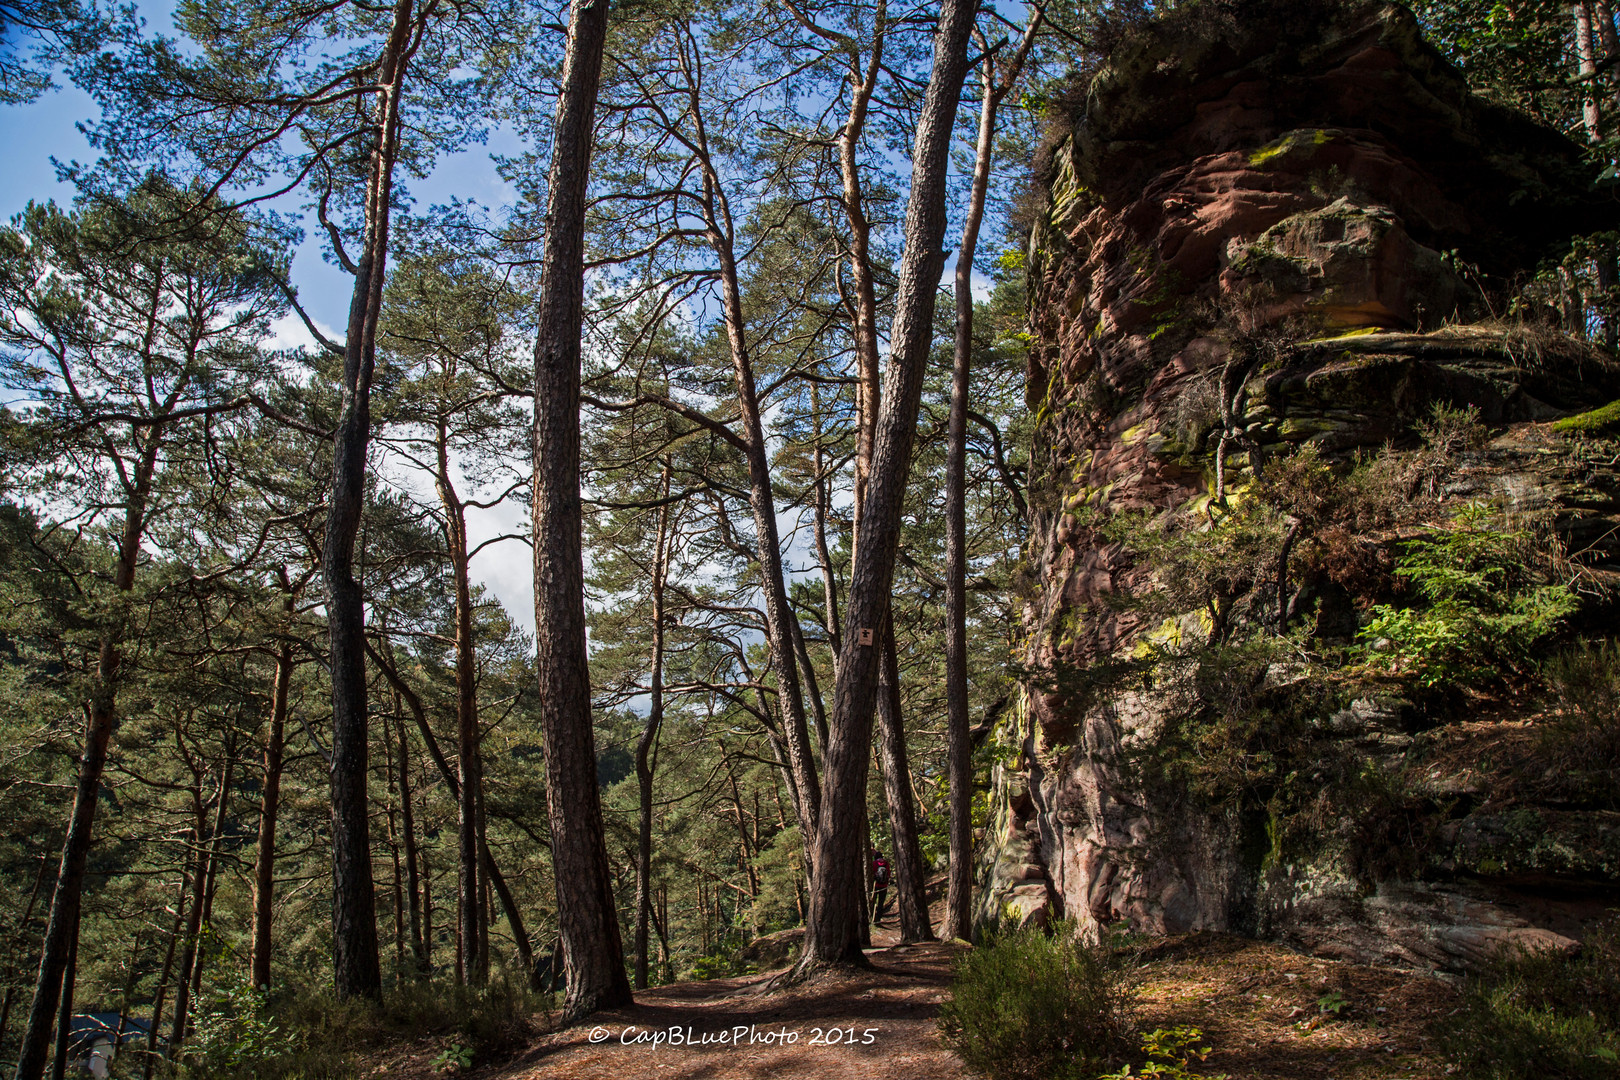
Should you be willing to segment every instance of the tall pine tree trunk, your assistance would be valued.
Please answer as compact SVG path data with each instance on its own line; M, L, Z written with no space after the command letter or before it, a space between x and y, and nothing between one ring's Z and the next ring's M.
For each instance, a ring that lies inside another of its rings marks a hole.
M949 783L949 857L945 936L966 939L971 937L972 875L973 852L971 819L972 771L968 701L966 626L966 580L967 550L965 510L967 412L973 343L972 272L989 179L998 104L1015 83L1043 20L1043 11L1034 11L1017 50L998 81L992 52L986 48L982 62L980 110L972 182L953 286L956 318L947 442L946 505L946 628L947 772Z
M180 939L189 888L189 870L183 870L177 896L173 922L165 955L154 993L151 1018L147 1037L146 1056L142 1069L143 1080L150 1080L158 1055L157 1044L161 1027L165 997L170 981L177 943Z
M426 849L420 848L415 839L414 811L409 804L409 790L402 778L403 826L408 860L413 868L408 873L412 898L413 938L420 943L419 954L424 973L431 969L432 930L431 921L431 875L428 867ZM387 652L370 651L383 675L408 707L422 737L429 756L453 800L460 804L462 788L456 772L451 769L427 721L425 708L420 698L401 677L391 658L392 650L390 645ZM533 967L532 946L519 911L493 859L483 833L483 809L481 799L476 809L478 857L480 861L481 878L499 899L508 918L521 963L527 968ZM402 723L400 748L401 778L408 777L408 748ZM419 887L421 892L419 933L414 929L417 909L416 894ZM482 921L483 932L487 937L488 917ZM490 908L486 898L480 904L487 912ZM421 864L420 875L414 869L418 858ZM459 920L456 925L458 936L462 929Z
M390 716L383 716L383 745L389 748L384 759L387 790L390 797L384 808L387 833L387 844L392 865L391 885L395 952L395 982L401 981L407 966L405 957L404 872L399 835L396 800L399 789L396 774L396 758L392 749L395 744ZM394 722L403 725L404 719L397 708L398 698L396 693L395 700L396 708L391 715Z
M429 967L422 917L421 888L418 851L415 830L413 797L410 782L409 740L405 724L401 722L399 726L398 753L398 767L403 852L406 865L406 883L411 947L417 972L425 975Z
M179 968L175 980L175 1012L169 1040L172 1054L184 1038L190 1000L191 975L196 961L196 954L201 932L206 871L206 848L202 841L205 813L199 795L194 795L197 801L191 833L194 847L193 862L189 876L190 892L186 905L187 915Z
M214 822L207 851L202 899L202 921L205 928L212 927L212 906L217 886L219 867L221 862L228 802L235 761L233 744L227 743L222 770L222 777L217 797ZM207 959L206 953L199 950L192 972L191 981L193 1001L200 995L202 975Z
M476 662L465 508L456 492L450 470L448 421L442 415L437 422L437 469L436 484L445 518L446 539L454 582L455 670L457 696L458 826L460 941L456 965L457 981L465 985L482 985L488 977L488 953L484 946L486 919L483 900L484 883L479 872L479 810L481 791L481 766L476 688Z
M86 722L73 805L51 902L33 1000L17 1064L16 1080L39 1080L43 1076L68 956L75 951L83 883L92 839L95 813L115 715L117 677L123 658L118 643L122 630L108 627L99 641L95 680L86 711ZM114 573L114 588L121 594L132 590L145 524L145 515L164 429L162 423L151 425L126 494L125 516Z
M877 705L881 742L884 788L893 841L892 864L892 884L895 889L902 944L935 940L926 900L926 875L917 834L916 814L904 730L896 646L891 612L883 633L881 667Z
M538 684L560 934L566 951L567 985L563 1014L571 1019L632 1001L606 854L596 770L584 611L579 421L583 308L583 257L587 180L609 0L582 0L571 7L550 170L537 342L535 351L533 529Z
M815 473L814 537L824 590L824 615L829 645L835 661L841 646L841 635L837 580L827 537L827 521L830 511L829 481L824 475L826 469L823 443L823 420L818 387L812 382L810 389L815 442L813 461ZM818 732L821 752L825 755L828 734L825 717L818 717ZM836 684L836 666L833 673Z
M919 118L888 371L846 608L845 631L825 769L826 785L816 839L816 873L812 881L810 918L798 974L805 975L829 963L861 963L862 889L866 851L861 844L874 702L880 650L872 640L887 620L903 501L931 335L938 280L943 267L942 242L946 220L945 201L950 142L967 62L967 44L976 6L971 0L943 0L934 42L933 67Z
M852 91L850 110L837 142L844 208L849 230L849 259L854 287L852 302L857 370L857 411L852 556L858 543L868 480L870 474L881 391L880 353L875 286L870 253L870 223L865 213L863 187L859 163L859 151L871 100L883 69L882 60L886 36L887 4L880 0L873 17L873 48L864 71L853 57L849 75Z
M531 988L538 989L535 983L535 965L531 942L516 902L495 863L486 841L480 839L481 861L485 880L501 904L508 921L521 968L527 973ZM485 910L490 910L488 903Z
M79 927L76 922L71 938L67 962L65 966L58 1016L52 1071L52 1080L64 1080L70 1044L79 943ZM77 920L82 921L82 905Z
M733 223L719 177L705 157L705 209L710 242L719 260L724 320L734 371L749 479L750 506L753 514L773 666L776 671L784 734L805 841L804 852L807 872L814 877L814 861L810 840L819 813L820 785L812 752L790 621L798 618L788 603L768 455L752 362L747 345L739 271L733 250Z
M367 789L368 740L363 591L354 574L354 550L364 503L367 452L371 433L370 393L390 231L392 180L398 149L405 79L418 17L414 0L396 0L390 32L378 65L374 140L364 206L365 238L356 269L344 350L342 403L334 438L333 470L322 556L322 573L327 595L333 711L331 753L334 983L339 997L380 998L382 988L371 858Z
M265 748L258 836L255 856L250 976L254 986L263 989L269 985L271 977L270 966L273 942L274 880L277 824L284 744L285 721L287 717L293 659L291 644L284 641L278 649L271 715ZM290 593L284 602L289 611L294 602Z
M1602 97L1598 83L1599 58L1609 59L1610 43L1615 34L1611 13L1598 8L1593 0L1580 0L1572 6L1579 76L1584 83L1582 117L1588 140L1595 144L1603 139ZM1599 319L1602 325L1604 346L1612 351L1620 338L1620 319L1616 318L1614 294L1618 276L1616 254L1611 244L1600 244L1593 255L1597 285Z
M1604 345L1614 353L1620 345L1620 298L1615 295L1616 286L1620 284L1620 254L1613 241L1603 245L1597 256L1598 284L1604 295L1603 303ZM1594 39L1593 52L1601 56L1614 88L1607 96L1612 108L1620 108L1620 79L1616 79L1612 65L1620 58L1620 37L1615 26L1613 9L1608 0L1590 0L1590 28Z
M422 901L423 936L423 969L426 974L432 971L432 957L434 938L433 924L432 877L426 848L420 849Z
M667 504L660 509L651 587L653 616L653 650L650 671L649 709L647 723L635 751L635 769L638 786L638 833L636 893L636 919L634 945L634 984L636 989L646 989L648 985L649 924L651 917L652 805L656 747L663 718L664 596L667 571L667 546L669 542L670 509ZM661 498L668 499L670 486L670 467L666 459L661 484Z

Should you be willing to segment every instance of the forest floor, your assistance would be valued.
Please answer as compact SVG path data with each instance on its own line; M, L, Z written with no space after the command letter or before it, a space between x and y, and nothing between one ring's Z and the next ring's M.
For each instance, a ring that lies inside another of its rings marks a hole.
M957 1080L971 1075L938 1038L934 1019L947 994L952 962L965 946L943 943L901 947L892 928L876 928L868 971L825 977L805 987L771 989L769 974L673 984L640 994L634 1007L597 1014L582 1026L544 1032L512 1057L476 1067L465 1075L481 1080L694 1080L771 1077L829 1080ZM1459 1004L1455 989L1430 977L1303 956L1276 945L1228 935L1198 934L1158 941L1145 950L1138 973L1140 1029L1186 1025L1199 1028L1212 1052L1197 1072L1239 1080L1443 1080L1450 1071L1434 1044L1435 1030ZM373 1070L379 1075L427 1080L444 1039L397 1047ZM672 1028L688 1042L673 1046ZM1322 1007L1343 1000L1337 1012Z

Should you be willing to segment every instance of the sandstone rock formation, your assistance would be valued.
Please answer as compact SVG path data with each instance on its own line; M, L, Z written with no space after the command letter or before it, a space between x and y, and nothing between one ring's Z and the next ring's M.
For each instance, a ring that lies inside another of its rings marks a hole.
M1390 571L1401 544L1471 502L1578 555L1585 618L1601 615L1610 562L1620 551L1620 472L1614 447L1562 433L1553 422L1614 398L1615 365L1584 342L1546 327L1527 283L1580 232L1613 225L1614 206L1593 192L1578 149L1559 134L1475 96L1399 5L1248 5L1255 17L1222 17L1244 4L1231 0L1144 30L1099 74L1045 172L1051 199L1029 245L1032 344L1027 395L1036 414L1026 619L1029 705L1000 732L1012 760L1000 768L981 919L1039 921L1054 915L1163 933L1203 928L1272 934L1325 953L1439 969L1466 967L1506 941L1566 944L1589 914L1620 895L1615 814L1586 803L1558 808L1533 782L1497 774L1532 761L1498 753L1462 781L1472 744L1531 729L1539 705L1504 703L1477 687L1421 688L1368 664L1358 632L1373 605L1400 590ZM1225 759L1217 724L1150 776L1134 763L1164 739L1211 663L1185 659L1205 643L1243 642L1260 667L1232 669L1246 699L1222 723L1254 727ZM1276 476L1310 465L1335 483L1384 452L1383 494L1310 517L1310 490L1278 493ZM1163 610L1174 583L1120 529L1126 520L1180 545L1205 591L1202 607ZM1291 817L1309 812L1330 842L1304 850L1285 842ZM1247 770L1221 798L1185 776ZM1237 505L1254 505L1265 483L1272 507L1239 537ZM1471 416L1475 434L1446 435L1430 416ZM1309 807L1310 753L1332 757ZM1338 795L1376 774L1380 794ZM1476 732L1469 711L1489 708L1491 722Z

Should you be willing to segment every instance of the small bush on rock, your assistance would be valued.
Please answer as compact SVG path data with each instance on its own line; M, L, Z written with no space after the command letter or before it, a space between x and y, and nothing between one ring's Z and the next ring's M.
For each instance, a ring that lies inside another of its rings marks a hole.
M952 984L952 999L943 1006L938 1023L944 1040L974 1072L998 1080L1089 1080L1122 1061L1130 1051L1132 993L1120 960L1107 946L1090 944L1080 939L1072 922L1062 922L1051 935L1030 927L1000 936L962 956Z
M1459 509L1450 526L1405 543L1397 576L1407 581L1418 602L1415 606L1376 605L1362 635L1378 665L1413 676L1426 687L1491 682L1529 663L1533 646L1552 633L1577 606L1575 596L1565 584L1540 582L1526 560L1527 535L1499 529L1485 506L1473 502Z

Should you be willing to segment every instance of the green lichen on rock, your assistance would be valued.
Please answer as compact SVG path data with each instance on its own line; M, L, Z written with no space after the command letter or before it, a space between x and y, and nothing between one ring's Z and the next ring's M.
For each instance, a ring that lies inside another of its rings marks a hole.
M1596 811L1573 812L1530 806L1503 813L1480 813L1467 816L1455 828L1457 839L1452 853L1460 870L1485 876L1605 882L1620 878L1620 814Z
M1340 132L1324 129L1291 131L1249 154L1248 161L1251 166L1263 168L1269 163L1299 151L1313 151L1333 140Z

